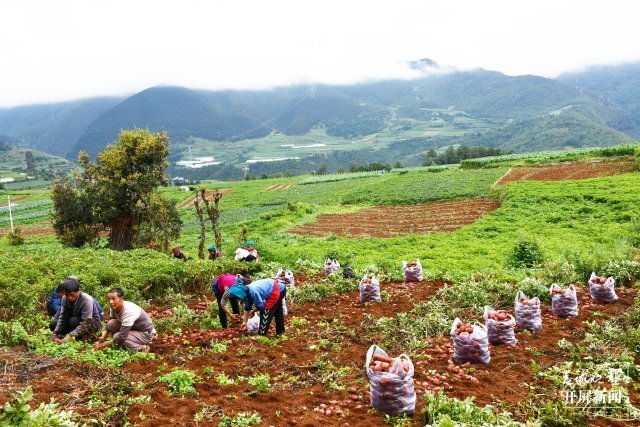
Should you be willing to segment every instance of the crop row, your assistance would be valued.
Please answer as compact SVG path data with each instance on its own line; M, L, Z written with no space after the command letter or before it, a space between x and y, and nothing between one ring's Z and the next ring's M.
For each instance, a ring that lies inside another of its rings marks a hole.
M14 222L25 221L25 220L36 219L44 218L49 216L49 210L42 210L40 211L30 212L18 215L13 215L12 218ZM0 217L0 224L9 223L10 219L9 215L4 215Z
M53 201L49 200L40 200L27 203L11 203L11 211L16 212L35 208L45 206L51 205ZM7 213L9 212L9 206L0 206L0 214Z
M332 182L355 179L364 178L379 175L379 171L368 171L366 172L362 172L342 173L319 175L309 177L302 180L298 182L298 185L316 184L319 183Z
M460 163L460 167L466 169L477 169L485 167L489 165L500 163L515 162L536 163L548 161L567 161L587 157L609 157L629 155L634 155L640 148L640 144L626 144L622 145L607 147L602 147L582 148L569 151L565 150L549 151L544 151L533 153L512 154L500 156L494 156L464 160Z

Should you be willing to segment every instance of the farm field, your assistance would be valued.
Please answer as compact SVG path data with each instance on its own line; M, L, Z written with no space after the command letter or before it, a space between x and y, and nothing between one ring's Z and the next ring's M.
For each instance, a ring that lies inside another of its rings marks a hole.
M581 314L568 320L552 318L548 303L543 306L543 330L538 334L516 332L517 346L491 346L491 362L487 365L473 365L465 368L465 379L451 371L452 344L445 335L417 337L417 348L387 338L395 334L388 329L380 335L374 323L393 312L392 317L406 314L416 305L435 300L446 285L440 280L418 283L383 283L382 290L386 296L381 303L359 304L357 291L352 290L315 301L292 304L287 322L288 334L283 338L251 339L233 328L225 332L196 327L182 329L177 325L161 334L152 347L153 358L130 362L119 368L100 368L90 364L69 364L46 355L16 351L0 354L6 373L1 381L6 391L19 390L31 385L39 402L54 398L63 406L87 417L98 417L106 410L112 411L110 421L120 425L126 421L139 426L196 425L218 419L224 414L236 414L240 407L246 414L259 414L262 425L387 425L380 413L370 411L367 382L363 375L364 354L372 342L377 342L392 354L408 350L415 367L416 413L421 414L428 402L442 390L450 398L465 399L473 396L476 406L492 405L502 411L516 412L523 406L534 406L562 398L562 386L544 376L569 355L568 349L557 346L563 341L582 342L593 327L586 326L585 321L605 322L632 309L637 290L629 288L619 290L619 301L611 305L593 304L584 285L579 287ZM193 391L178 396L160 377L172 369L193 373ZM638 414L631 408L623 408L615 415L618 420L594 421L590 425L622 426ZM192 294L187 309L194 317L215 300ZM630 388L630 403L639 404L640 396ZM417 415L406 420L421 425L424 419ZM542 396L528 402L532 388ZM318 413L325 406L334 408L331 414ZM299 287L314 286L312 277L310 282L300 282ZM152 305L158 313L167 306ZM72 393L67 387L72 378L74 385ZM515 418L525 422L527 417L521 414Z
M553 165L566 180L517 180L495 185L519 167L412 169L372 175L306 177L206 184L226 191L221 201L222 259L178 261L165 254L144 249L119 252L99 247L65 248L47 234L49 216L19 219L26 241L19 247L0 240L0 406L10 401L9 393L32 389L31 409L54 398L60 410L73 411L73 421L95 425L184 426L213 425L229 426L508 425L572 426L577 425L622 426L640 423L640 353L640 303L637 298L640 273L640 178L635 160L608 158L588 163L618 173L594 177L564 171L571 169L587 170L582 162ZM78 275L84 289L106 307L106 291L115 285L124 288L128 299L144 307L151 315L158 333L148 354L133 354L120 350L96 351L81 343L51 344L44 304L53 287L69 274ZM296 284L287 290L286 333L282 336L257 337L244 335L235 323L229 330L221 329L210 284L213 276L226 272L250 274L255 278L272 277L280 267L293 270ZM535 333L515 328L516 346L490 345L490 363L454 367L451 329L455 319L483 325L485 305L514 315L514 301L519 290L541 301L542 331ZM414 365L415 413L407 417L392 417L371 409L365 365L366 352L374 343L394 357L405 353ZM176 242L189 257L196 257L200 230L192 205L193 195L172 187L161 190L179 205L184 229ZM577 288L578 316L562 320L552 314L551 284ZM592 272L616 279L617 301L609 304L593 302L587 281ZM11 192L18 209L16 216L51 208L46 190ZM360 303L359 279L366 274L380 279L380 302ZM231 253L247 239L254 241L262 260L256 264L235 262ZM327 257L354 268L356 277L324 276L322 266ZM402 263L418 259L422 262L424 281L404 284ZM608 396L581 406L569 399L580 395ZM213 233L208 226L206 243L213 242Z
M637 163L633 157L625 158L613 158L585 160L567 163L547 164L546 163L529 166L521 166L513 167L496 185L503 185L509 182L523 180L531 180L550 181L583 179L614 175L637 171Z
M181 160L188 160L188 147L191 147L191 158L214 156L215 160L233 164L240 164L242 159L257 160L279 159L301 157L334 151L346 151L366 149L378 150L400 140L430 136L453 136L472 131L481 131L496 126L482 120L469 117L462 111L430 109L422 109L427 117L419 119L404 117L393 114L386 120L385 127L379 132L359 138L349 139L328 135L324 128L313 128L303 135L286 135L279 133L273 133L263 138L251 139L230 142L216 141L215 145L210 141L200 138L192 138L175 146L182 152ZM450 117L446 122L443 116Z
M325 214L320 216L315 223L308 223L292 231L296 234L325 237L331 234L336 234L342 237L372 237L383 238L401 235L424 234L447 232L451 232L473 222L485 214L494 210L498 207L497 202L491 199L460 199L460 200L417 205L385 206L365 209L351 214Z

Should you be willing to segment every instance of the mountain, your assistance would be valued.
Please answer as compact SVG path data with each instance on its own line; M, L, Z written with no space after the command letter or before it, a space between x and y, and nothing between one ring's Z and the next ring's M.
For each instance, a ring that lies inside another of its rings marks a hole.
M167 131L171 139L171 173L202 178L236 176L247 160L269 162L250 166L252 171L304 170L325 164L331 170L349 167L350 162L401 161L416 166L429 148L441 148L456 144L492 147L518 152L628 143L640 128L640 65L593 69L554 80L532 75L516 76L481 69L461 71L439 65L427 58L407 64L423 75L417 79L376 81L341 86L321 85L290 86L260 91L211 91L162 86L150 88L127 98L97 98L66 103L24 107L0 110L0 133L19 141L18 145L34 147L74 159L82 149L93 157L108 144L116 140L121 129L136 127ZM224 164L191 171L174 164L192 154L196 156L213 157ZM276 159L290 159L284 163Z
M74 158L81 149L93 156L117 137L119 130L136 126L157 131L165 128L174 142L181 142L192 136L212 141L231 141L263 137L274 131L289 135L302 135L318 125L325 126L328 136L351 138L373 134L384 128L386 119L391 115L390 107L401 108L400 112L410 119L415 119L427 109L456 109L501 125L507 120L527 120L554 109L579 102L597 104L592 100L588 101L579 90L557 81L535 76L510 77L498 72L482 70L464 72L453 72L441 75L431 75L415 80L382 81L348 86L329 86L325 85L279 88L268 91L199 91L176 87L154 87L141 92L108 110L89 125L67 157ZM424 59L419 66L432 67L431 63Z
M640 62L615 65L591 67L582 72L561 74L557 80L582 90L598 101L614 110L624 111L630 116L632 124L625 131L636 137L640 137Z
M199 91L178 87L154 87L138 93L107 111L90 124L67 156L74 159L81 149L94 156L108 143L117 139L119 130L134 127L147 128L153 131L166 130L174 142L183 141L189 137L197 137L215 141L236 140L262 137L275 130L291 135L306 133L312 127L321 122L352 119L360 114L371 111L371 107L360 106L358 102L329 87L324 87L312 90L307 87L283 88L271 91Z
M50 104L24 106L6 109L0 109L0 133L13 138L18 141L17 145L51 153L57 155L64 155L76 142L85 131L88 125L105 112L123 100L123 98L111 97L100 97L69 102Z

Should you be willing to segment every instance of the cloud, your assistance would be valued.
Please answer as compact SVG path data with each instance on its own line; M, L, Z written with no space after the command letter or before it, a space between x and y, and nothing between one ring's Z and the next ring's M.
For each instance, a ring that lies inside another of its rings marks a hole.
M578 1L536 1L462 0L447 2L399 0L395 2L351 0L266 1L254 0L219 1L115 0L104 2L81 0L0 2L0 106L52 101L99 95L129 94L159 84L171 84L210 89L257 89L307 82L346 84L364 80L391 78L411 78L416 73L405 66L407 61L428 57L444 64L463 69L480 67L512 74L535 74L552 77L563 71L595 64L640 60L640 53L634 23L640 9L636 2Z

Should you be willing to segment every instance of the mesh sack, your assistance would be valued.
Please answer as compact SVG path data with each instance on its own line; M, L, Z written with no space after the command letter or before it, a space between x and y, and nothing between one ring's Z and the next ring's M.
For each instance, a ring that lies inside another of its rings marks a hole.
M592 272L589 282L589 286L590 294L592 299L599 303L611 303L615 302L618 298L614 288L615 288L615 280L612 276L606 279L596 276L595 272Z
M255 313L254 316L247 320L247 332L250 334L257 334L259 330L260 321L260 317L258 313Z
M501 344L514 345L518 342L515 336L514 330L516 323L514 316L508 315L508 320L498 320L490 318L490 315L496 313L496 310L488 306L484 306L484 316L488 339L490 344L498 345Z
M565 291L556 284L553 284L550 289L550 292L552 296L552 311L553 315L561 318L572 317L578 317L578 303L575 288L572 284Z
M380 356L388 358L387 353L375 344L368 349L365 368L370 384L371 404L373 408L393 416L403 414L413 414L415 410L416 398L413 379L414 369L412 362L407 355L403 354L396 358L391 360L388 366L388 371L382 371L374 370L371 365L374 358Z
M365 274L359 284L360 290L360 303L371 302L381 302L380 290L380 286L378 280L374 277L369 278Z
M336 272L340 270L340 263L336 260L332 260L328 258L327 258L324 265L325 276L328 276L332 273Z
M514 304L515 306L515 318L517 326L522 329L539 332L542 328L542 319L539 298L528 299L522 291L519 291L516 296Z
M416 262L410 263L403 261L403 268L404 272L405 282L419 282L423 280L422 271L422 267L419 259L417 259Z
M476 324L472 325L472 332L463 332L457 335L455 332L459 324L462 324L459 318L456 318L452 326L450 333L453 338L454 346L454 354L453 359L456 364L472 363L477 364L488 364L490 360L489 343L486 328L482 325Z

